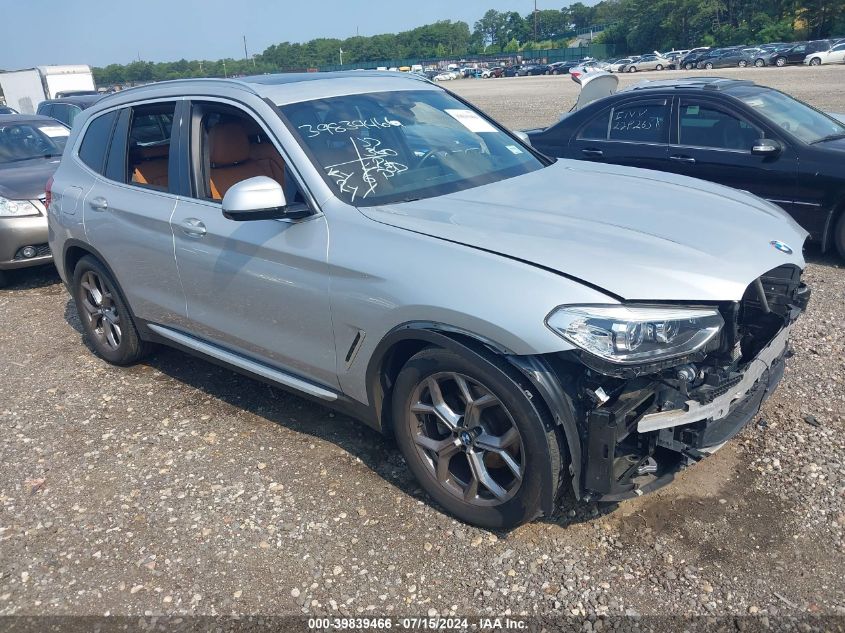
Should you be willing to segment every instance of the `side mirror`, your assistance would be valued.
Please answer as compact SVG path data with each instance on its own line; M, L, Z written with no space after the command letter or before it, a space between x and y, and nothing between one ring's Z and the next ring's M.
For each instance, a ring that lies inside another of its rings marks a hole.
M277 181L265 176L257 176L237 183L230 187L224 196L222 202L223 217L236 221L245 221L275 219L299 219L306 216L310 213L305 205L288 205L283 188Z
M751 151L752 155L765 156L774 156L780 154L783 148L779 141L772 139L759 139L753 143Z
M522 131L513 131L512 133L524 143L529 146L531 145L530 138L528 134Z

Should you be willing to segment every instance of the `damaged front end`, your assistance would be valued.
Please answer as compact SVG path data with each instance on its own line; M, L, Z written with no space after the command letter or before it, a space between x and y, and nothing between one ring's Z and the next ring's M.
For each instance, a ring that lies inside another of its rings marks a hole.
M750 285L741 300L717 306L723 323L718 333L689 354L649 363L625 364L613 363L581 350L562 353L549 360L575 411L579 450L572 454L577 495L612 502L644 494L667 484L679 470L716 451L756 416L763 401L771 394L782 377L791 327L809 303L810 291L801 281L801 269L787 264L767 272Z

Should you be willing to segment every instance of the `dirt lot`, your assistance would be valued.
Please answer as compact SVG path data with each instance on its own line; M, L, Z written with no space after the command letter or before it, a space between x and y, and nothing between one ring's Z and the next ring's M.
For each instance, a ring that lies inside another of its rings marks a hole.
M617 507L584 506L574 513L542 520L508 533L490 533L455 522L433 505L411 480L395 447L357 422L295 397L171 350L161 349L146 363L127 370L112 367L94 357L81 340L79 323L66 291L51 268L18 273L0 301L0 614L302 614L431 615L435 614L565 616L640 614L761 615L772 619L795 614L845 615L845 342L845 269L835 257L811 251L807 279L813 288L813 302L794 335L795 352L780 390L765 406L760 419L714 457L685 472L673 486ZM450 86L514 128L547 124L570 105L577 91L567 76L453 82ZM825 109L845 110L845 67L812 69L724 71L782 88Z

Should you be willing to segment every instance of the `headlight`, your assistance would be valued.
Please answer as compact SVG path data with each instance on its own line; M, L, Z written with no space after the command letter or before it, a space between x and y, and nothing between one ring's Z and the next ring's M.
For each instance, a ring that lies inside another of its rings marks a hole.
M577 347L610 362L625 364L651 362L688 354L700 349L718 334L724 323L717 309L647 306L601 305L584 305L580 306L563 306L553 311L546 319L548 327Z
M38 210L31 202L24 200L23 201L11 200L1 197L0 198L0 217L15 217L36 215L40 214Z

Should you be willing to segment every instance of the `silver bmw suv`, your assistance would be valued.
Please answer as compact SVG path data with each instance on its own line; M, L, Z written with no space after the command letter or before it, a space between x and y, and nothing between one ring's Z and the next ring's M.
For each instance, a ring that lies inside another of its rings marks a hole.
M166 82L111 95L80 115L50 188L49 239L58 269L74 299L87 337L99 356L116 365L136 363L157 343L175 346L342 410L395 438L410 469L435 501L463 521L503 529L588 498L616 501L646 493L672 480L673 474L713 453L752 419L783 374L790 330L810 297L802 280L804 230L777 208L749 194L675 175L575 161L549 159L460 98L426 80L396 73L354 72Z

